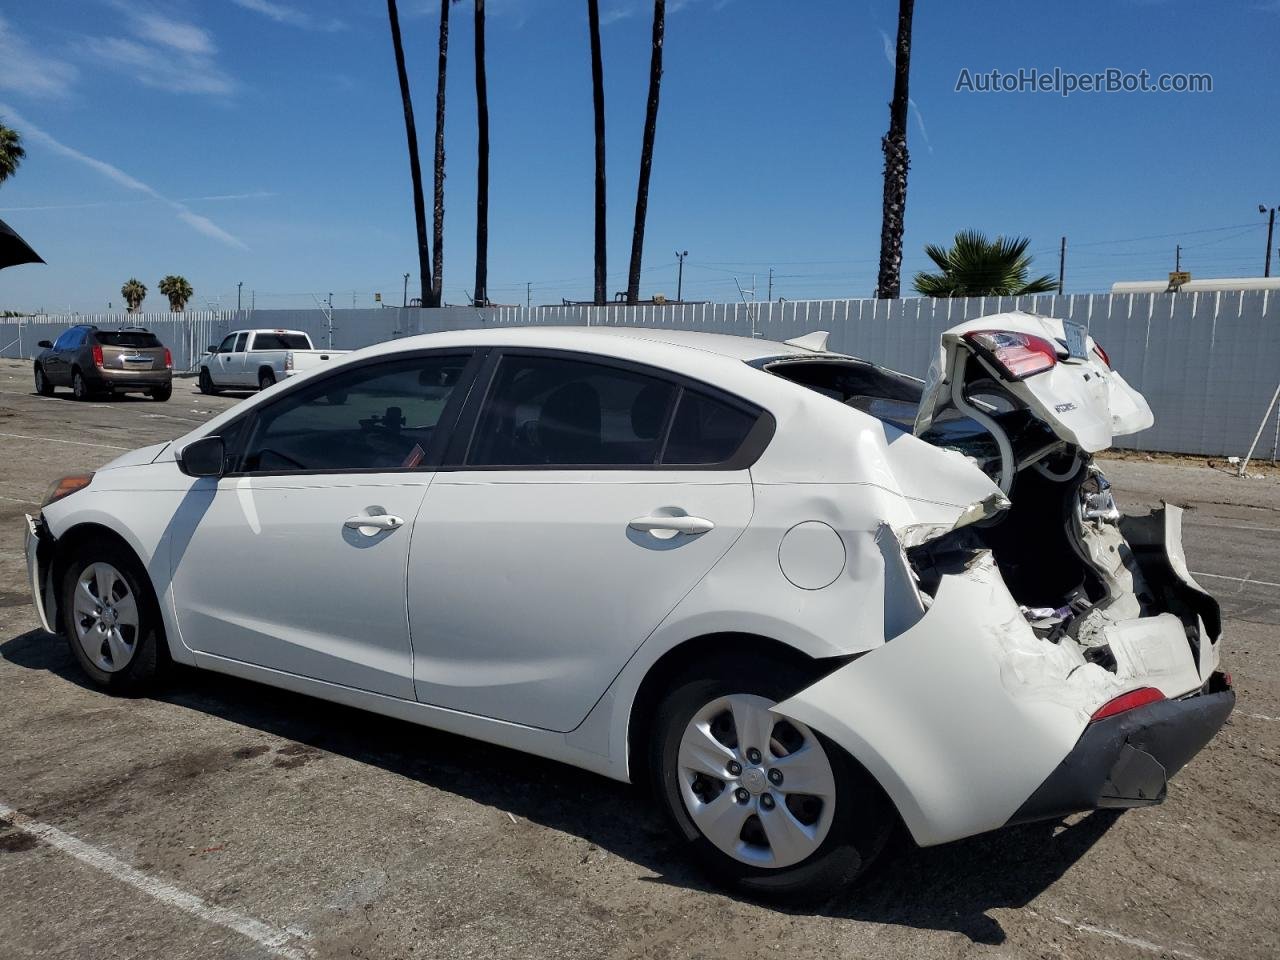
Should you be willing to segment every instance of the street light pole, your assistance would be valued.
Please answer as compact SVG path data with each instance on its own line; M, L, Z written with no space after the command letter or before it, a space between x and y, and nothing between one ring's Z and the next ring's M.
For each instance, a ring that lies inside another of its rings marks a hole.
M682 252L677 250L676 255L678 259L678 277L677 302L682 302L682 286L683 264L685 258L688 254L687 250Z
M240 312L241 308L241 289L243 284L243 280L237 283L237 312Z
M1269 213L1264 273L1264 277L1270 277L1273 238L1276 216L1276 207L1271 207L1269 211L1265 205L1260 204L1258 208L1260 213Z
M402 307L407 307L407 286L410 275L409 273L404 273L404 289L402 297Z

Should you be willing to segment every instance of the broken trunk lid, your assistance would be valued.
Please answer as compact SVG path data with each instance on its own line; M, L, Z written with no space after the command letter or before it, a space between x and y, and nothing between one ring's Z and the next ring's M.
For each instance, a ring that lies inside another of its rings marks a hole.
M927 431L937 416L954 405L952 387L955 371L962 368L969 379L994 379L1052 429L1058 437L1090 453L1110 447L1113 437L1133 433L1151 426L1154 419L1144 398L1107 364L1094 341L1084 333L1085 357L1071 357L1068 343L1079 339L1079 327L1069 330L1062 320L1019 311L977 318L946 330L930 367L914 428L917 435ZM1046 344L1054 356L1045 363L1037 362L1037 349ZM997 353L1002 350L1015 357L1007 368L997 361Z

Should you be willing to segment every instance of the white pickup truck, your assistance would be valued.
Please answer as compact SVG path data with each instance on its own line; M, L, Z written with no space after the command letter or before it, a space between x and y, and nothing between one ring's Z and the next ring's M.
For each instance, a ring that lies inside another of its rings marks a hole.
M203 393L211 394L223 389L265 389L278 381L313 368L349 351L316 350L307 334L301 331L278 329L249 329L229 332L219 345L208 347L208 354L200 363L198 386Z

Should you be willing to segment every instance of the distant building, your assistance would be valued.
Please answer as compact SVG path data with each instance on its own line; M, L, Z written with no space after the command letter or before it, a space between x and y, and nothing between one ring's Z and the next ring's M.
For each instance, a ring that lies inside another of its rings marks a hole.
M1136 281L1127 281L1112 283L1111 294L1128 294L1174 292L1250 291L1261 290L1280 290L1280 278L1265 278L1257 277L1192 279L1189 273L1171 274L1168 280Z

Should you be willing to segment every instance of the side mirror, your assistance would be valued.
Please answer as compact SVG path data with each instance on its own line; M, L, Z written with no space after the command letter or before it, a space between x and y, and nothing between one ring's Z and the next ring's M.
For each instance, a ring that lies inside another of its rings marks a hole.
M211 354L217 354L219 351L219 345L209 345L207 348L207 352Z
M208 436L186 445L178 454L177 461L180 469L184 474L194 477L219 477L224 473L225 455L225 445L221 436Z
M51 341L47 340L40 340L37 345L41 348L47 349L51 349L53 345Z

